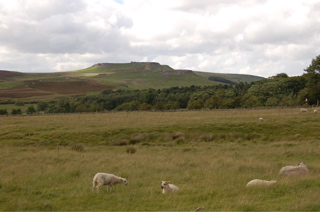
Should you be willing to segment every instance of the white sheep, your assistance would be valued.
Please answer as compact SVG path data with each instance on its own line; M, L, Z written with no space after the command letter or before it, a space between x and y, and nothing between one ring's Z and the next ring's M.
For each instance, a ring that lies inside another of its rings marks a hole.
M279 173L280 175L287 176L289 176L304 175L308 174L309 171L305 163L303 162L299 162L297 166L288 166L282 167Z
M259 119L260 122L264 121L264 120L261 116Z
M304 108L300 108L300 112L308 112L308 109Z
M161 187L162 189L162 193L164 194L178 192L181 190L176 186L172 184L171 185L169 181L162 181Z
M315 110L312 112L317 113L317 109L313 109Z
M247 183L246 187L258 186L265 187L269 187L277 183L277 181L273 180L270 181L258 179L254 179Z
M99 190L99 188L104 185L108 185L108 189L111 193L112 187L113 185L117 184L122 183L126 185L128 184L126 179L121 177L116 176L112 174L104 173L98 173L94 176L93 181L93 185L92 190L97 189L98 192Z

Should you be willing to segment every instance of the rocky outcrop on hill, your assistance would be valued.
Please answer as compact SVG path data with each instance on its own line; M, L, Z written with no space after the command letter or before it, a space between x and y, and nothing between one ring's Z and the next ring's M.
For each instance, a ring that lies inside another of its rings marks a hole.
M154 62L135 62L133 61L127 64L132 64L147 65L160 65L160 63ZM91 67L102 67L100 66L104 67L107 67L112 66L117 64L121 64L119 63L97 63L99 64L95 64Z

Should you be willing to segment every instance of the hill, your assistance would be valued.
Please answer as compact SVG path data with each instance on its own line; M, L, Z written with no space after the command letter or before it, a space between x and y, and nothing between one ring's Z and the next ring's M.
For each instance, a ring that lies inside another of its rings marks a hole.
M178 86L179 87L195 85L197 86L214 85L222 83L232 84L242 82L250 82L262 79L262 77L248 75L234 74L223 74L200 72L189 70L180 70L174 69L167 65L162 65L155 62L132 62L130 63L99 63L87 68L79 70L65 72L51 73L23 73L11 71L0 71L0 100L13 99L33 100L46 99L52 99L63 96L78 96L87 95L100 92L107 89L140 89L151 88L158 89Z

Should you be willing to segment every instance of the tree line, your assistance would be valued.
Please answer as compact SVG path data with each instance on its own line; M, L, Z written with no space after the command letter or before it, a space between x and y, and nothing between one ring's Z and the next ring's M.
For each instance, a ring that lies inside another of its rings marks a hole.
M213 86L202 86L174 87L162 89L126 90L105 90L98 95L73 98L63 98L51 103L43 102L38 102L38 110L48 113L62 113L85 112L114 111L154 110L199 109L219 109L246 108L268 106L290 106L303 105L305 102L305 98L310 98L309 104L316 104L315 98L311 98L308 92L305 85L308 81L306 76L293 77L289 77L285 74L281 74L274 77L251 83L245 83L241 82L235 85L222 84Z

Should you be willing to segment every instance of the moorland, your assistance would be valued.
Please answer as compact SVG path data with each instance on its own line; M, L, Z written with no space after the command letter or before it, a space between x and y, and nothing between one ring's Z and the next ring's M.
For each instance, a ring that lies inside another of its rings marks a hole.
M141 112L116 112L73 114L47 114L12 116L0 116L0 205L0 211L178 211L192 211L203 205L203 211L319 211L320 179L319 115L310 112L302 114L298 108L274 108L272 109L244 109L156 112L147 111ZM129 185L117 184L109 194L104 186L99 193L91 191L93 175L98 172L109 172L128 179ZM284 165L294 165L303 160L311 170L307 176L288 178L277 175L280 169ZM279 181L275 186L267 188L246 188L246 183L255 178ZM170 181L182 190L178 195L162 195L160 186L162 180ZM258 121L258 117L263 117L265 121Z
M234 84L240 82L251 82L259 80L264 78L258 76L239 74L228 74L210 73L187 70L176 70L167 65L162 65L158 63L150 62L132 62L130 63L100 63L84 69L64 72L48 73L24 73L12 71L0 71L0 100L46 101L67 96L80 96L96 94L104 90L109 90L126 89L126 90L151 88L158 89L167 88L175 86L189 86L193 85L197 86L216 85L221 83Z

